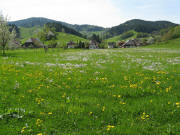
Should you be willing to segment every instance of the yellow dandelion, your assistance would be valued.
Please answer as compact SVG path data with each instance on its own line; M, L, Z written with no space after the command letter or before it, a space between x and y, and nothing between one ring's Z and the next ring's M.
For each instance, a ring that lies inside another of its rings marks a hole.
M137 88L137 84L130 84L130 88Z
M106 130L109 131L113 128L115 128L115 126L111 125L107 125L107 126Z
M48 115L52 115L54 113L50 112L49 111Z
M156 81L156 84L159 85L162 83L160 81Z
M25 131L26 127L24 127L21 129L21 133L23 133Z
M92 115L93 113L94 112L89 112L89 115Z
M42 126L41 125L43 121L39 119L36 120L36 125L38 126Z
M105 106L103 106L102 110L104 113L105 109Z
M125 105L127 103L120 101L120 104Z

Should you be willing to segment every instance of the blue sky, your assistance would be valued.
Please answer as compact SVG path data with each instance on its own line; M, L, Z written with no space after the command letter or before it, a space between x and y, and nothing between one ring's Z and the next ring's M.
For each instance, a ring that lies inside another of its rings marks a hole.
M150 20L169 20L178 23L180 23L180 0L113 0L113 4L119 9L120 14L122 14L122 15L125 20L128 19L136 18Z
M174 22L180 24L180 0L1 0L0 9L4 14L9 16L10 20L18 20L27 18L32 17L44 17L61 21L67 22L73 24L89 24L102 26L109 27L117 25L131 19L140 19L156 21L157 20L166 20Z

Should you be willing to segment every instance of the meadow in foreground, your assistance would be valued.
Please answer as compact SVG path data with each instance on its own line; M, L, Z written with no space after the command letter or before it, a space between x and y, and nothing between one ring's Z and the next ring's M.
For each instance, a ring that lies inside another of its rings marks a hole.
M147 48L96 50L63 50L55 49L51 50L47 53L40 49L34 50L23 50L9 51L7 57L0 56L0 135L15 135L19 134L26 135L113 135L134 135L138 134L143 135L171 135L180 134L180 48L151 48Z

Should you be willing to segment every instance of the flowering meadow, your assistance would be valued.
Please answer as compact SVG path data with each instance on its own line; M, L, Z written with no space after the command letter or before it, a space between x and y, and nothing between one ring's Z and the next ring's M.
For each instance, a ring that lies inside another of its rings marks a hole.
M0 135L137 135L176 135L180 134L180 49L176 48L171 48L145 47L144 48L116 49L81 50L77 49L72 50L50 49L45 53L43 49L16 50L8 51L6 57L0 56Z

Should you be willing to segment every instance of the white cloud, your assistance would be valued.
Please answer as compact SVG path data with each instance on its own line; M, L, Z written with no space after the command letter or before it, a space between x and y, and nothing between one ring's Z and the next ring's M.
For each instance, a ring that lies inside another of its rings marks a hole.
M8 14L9 17L10 15L11 20L15 20L22 19L30 17L46 17L51 19L55 19L61 21L63 21L74 24L89 24L103 26L108 27L119 24L123 21L115 5L112 4L111 0L28 0L30 1L24 0L1 0L0 9L4 12L2 13Z

